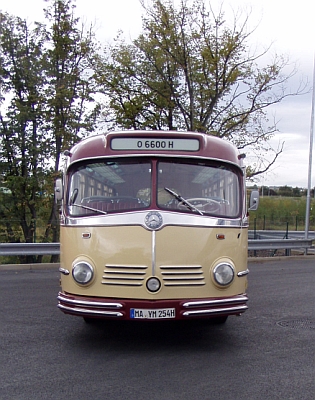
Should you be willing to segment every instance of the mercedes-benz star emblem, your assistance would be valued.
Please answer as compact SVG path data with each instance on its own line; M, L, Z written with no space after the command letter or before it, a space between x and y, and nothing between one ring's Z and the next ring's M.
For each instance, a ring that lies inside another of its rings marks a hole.
M147 214L145 218L145 224L149 229L154 230L160 228L163 222L163 220L161 214L158 212L152 211Z

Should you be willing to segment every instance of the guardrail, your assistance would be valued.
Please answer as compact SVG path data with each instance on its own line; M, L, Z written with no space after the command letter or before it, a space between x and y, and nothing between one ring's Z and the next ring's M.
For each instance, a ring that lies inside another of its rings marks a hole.
M249 239L248 242L248 250L268 250L289 249L309 249L312 245L312 239Z
M278 230L277 230L248 230L248 235L250 239L270 239L274 238L291 239L304 239L305 237L305 232L303 231ZM315 240L315 232L313 231L309 231L308 234L307 238L310 239Z
M0 243L0 256L9 256L30 255L60 255L60 243Z
M8 256L31 255L60 255L60 243L0 243L0 256ZM274 239L248 239L248 250L258 251L261 250L275 250L284 249L288 250L295 249L309 249L312 245L312 239L301 239L297 238L289 239L281 239L278 238Z

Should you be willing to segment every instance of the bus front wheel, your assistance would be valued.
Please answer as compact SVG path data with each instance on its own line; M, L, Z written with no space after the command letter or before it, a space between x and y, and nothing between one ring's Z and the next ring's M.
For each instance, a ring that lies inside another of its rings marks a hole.
M98 319L97 318L87 317L83 317L84 320L86 324L93 324L97 323Z
M210 320L215 324L224 324L227 320L228 316L222 316L218 317L215 317Z

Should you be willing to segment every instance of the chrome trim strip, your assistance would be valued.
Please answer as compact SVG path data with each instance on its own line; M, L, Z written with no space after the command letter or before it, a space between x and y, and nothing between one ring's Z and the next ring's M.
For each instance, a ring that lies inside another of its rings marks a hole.
M123 305L119 303L108 303L93 301L78 300L72 299L65 297L61 294L59 294L57 298L60 301L71 305L80 306L93 307L100 308L104 307L105 308L118 308L118 309L123 307Z
M156 262L156 231L152 231L152 276L155 276Z
M124 315L120 312L108 311L95 310L87 309L72 307L68 307L61 304L58 304L58 308L59 308L63 311L69 312L69 313L82 315L87 316L98 316L117 317L121 317Z
M100 282L104 285L122 286L129 287L138 287L142 286L142 283L134 282L119 281L103 282L104 281Z
M244 312L248 309L248 305L243 305L239 306L223 308L218 308L212 309L202 310L184 311L183 316L187 317L198 316L202 316L219 314L236 313L240 313Z
M233 304L243 303L248 301L248 297L245 295L240 295L230 298L218 299L202 301L193 301L187 302L183 304L183 307L190 308L196 307L211 306L219 305L222 306L226 305Z
M136 225L141 226L147 230L151 230L145 224L145 218L148 214L148 210L141 211L138 211L110 214L99 216L100 215L87 217L83 216L81 217L65 217L63 225L72 226L132 226ZM249 226L244 224L241 218L232 219L224 218L219 218L203 215L204 216L198 215L169 211L155 210L160 213L164 221L158 231L169 225L178 226L211 227L233 227L246 228Z
M164 286L167 287L191 287L204 286L206 283L204 281L196 282L192 282L187 280L187 282L182 282L168 283L164 281Z
M65 275L69 275L70 274L69 270L65 269L60 267L59 270L59 272Z
M238 272L237 275L239 277L245 276L249 274L249 269L246 269L246 270Z

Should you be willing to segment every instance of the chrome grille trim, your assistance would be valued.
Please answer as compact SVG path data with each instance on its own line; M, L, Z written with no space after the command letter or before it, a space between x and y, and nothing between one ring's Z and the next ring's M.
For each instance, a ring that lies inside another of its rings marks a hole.
M102 284L116 286L127 286L138 287L142 286L142 283L136 282L131 282L120 280L122 281L116 281L112 280L114 281L102 281Z
M103 274L101 283L105 285L124 286L142 286L145 279L146 274L147 266L135 265L106 265Z
M149 230L144 223L148 211L156 211L160 213L163 219L163 223L159 230L163 229L166 226L180 226L203 227L214 227L248 228L248 223L239 217L235 218L221 218L209 216L184 213L169 211L165 211L157 209L148 209L143 211L125 212L102 215L79 217L74 217L64 216L64 220L60 225L75 226L141 226L147 230Z
M203 271L201 265L165 265L160 267L160 269L163 280L164 286L168 287L173 286L191 286L189 287L196 286L204 286L206 283L204 277Z

